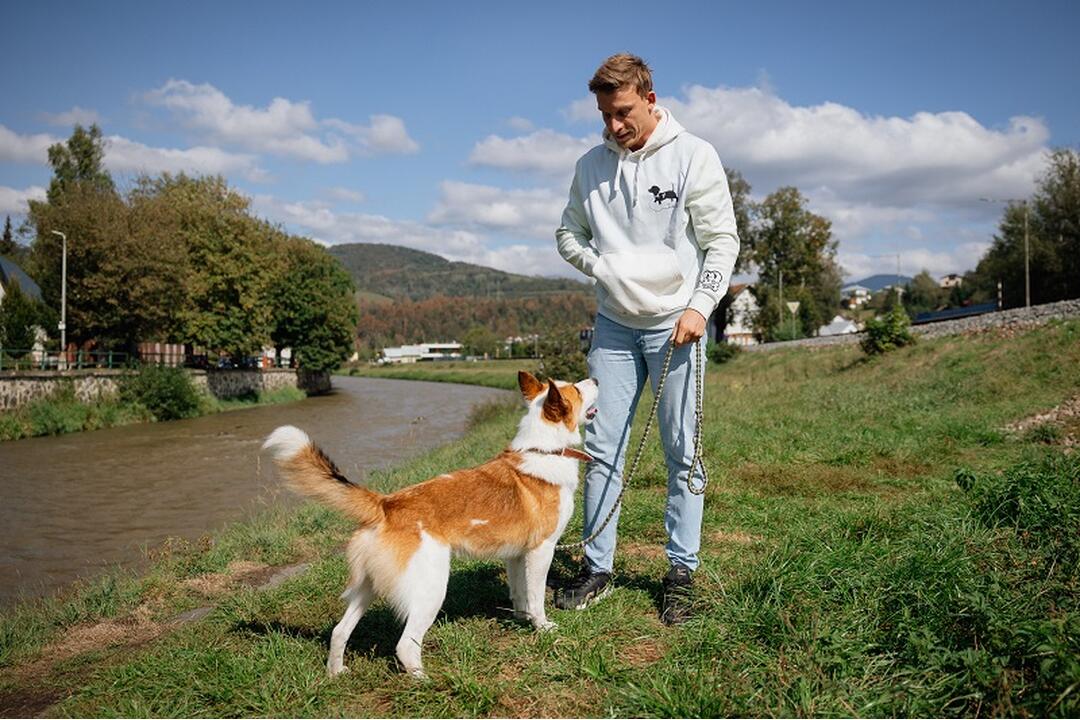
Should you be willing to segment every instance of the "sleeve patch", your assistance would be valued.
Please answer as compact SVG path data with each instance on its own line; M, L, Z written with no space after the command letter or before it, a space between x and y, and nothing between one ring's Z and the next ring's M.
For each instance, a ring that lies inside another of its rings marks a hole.
M701 274L699 287L703 289L710 290L714 292L719 292L723 282L723 276L721 272L714 270L706 270Z

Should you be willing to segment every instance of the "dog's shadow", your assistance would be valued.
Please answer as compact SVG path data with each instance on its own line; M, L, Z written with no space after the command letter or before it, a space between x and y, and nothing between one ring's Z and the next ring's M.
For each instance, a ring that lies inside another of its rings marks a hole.
M494 564L478 565L453 570L449 579L446 599L436 621L453 621L475 617L492 618L509 627L517 627L526 624L512 616L503 567ZM347 646L348 650L378 657L396 658L396 646L404 626L388 604L377 600L365 613L351 636ZM336 617L318 629L292 624L278 620L252 620L236 623L232 630L264 635L279 633L295 637L318 641L328 650L334 626L341 617Z

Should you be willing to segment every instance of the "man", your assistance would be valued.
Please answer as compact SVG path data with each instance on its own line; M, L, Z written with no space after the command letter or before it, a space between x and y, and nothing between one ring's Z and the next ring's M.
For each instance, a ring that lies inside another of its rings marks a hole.
M621 54L606 59L589 83L605 123L604 142L580 157L556 239L561 256L596 282L598 309L589 361L590 375L599 381L598 414L585 431L585 449L595 459L585 468L584 535L588 537L606 518L620 491L632 418L647 378L655 391L669 343L676 344L657 417L668 469L668 494L665 522L669 540L665 549L671 566L665 578L661 620L672 625L689 618L693 571L697 570L704 496L691 493L687 487L693 455L696 356L693 343L705 334L707 320L726 292L740 246L725 172L713 147L680 127L668 110L657 106L649 67L637 56ZM558 607L582 609L610 592L618 515L586 549L582 573L555 598ZM697 476L691 480L699 488L703 479Z

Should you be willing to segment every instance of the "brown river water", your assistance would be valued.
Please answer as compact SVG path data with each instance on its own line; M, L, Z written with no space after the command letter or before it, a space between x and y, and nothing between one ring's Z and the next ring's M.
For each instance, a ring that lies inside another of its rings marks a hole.
M265 503L297 501L289 492L283 491L267 457L257 461L262 440L277 426L290 423L306 431L351 479L361 479L365 472L392 465L462 436L470 409L481 402L512 397L507 391L451 384L343 377L335 377L333 393L290 404L254 408L188 420L132 426L61 436L0 442L0 605L48 594L80 577L89 577L116 566L137 567L145 560L145 549L157 546L170 537L194 538L246 517Z

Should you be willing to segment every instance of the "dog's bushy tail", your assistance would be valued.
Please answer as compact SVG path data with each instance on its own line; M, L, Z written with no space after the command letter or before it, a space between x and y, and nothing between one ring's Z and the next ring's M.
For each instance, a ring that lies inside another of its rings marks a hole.
M384 519L383 506L383 496L348 480L322 450L312 443L307 434L294 426L281 426L272 432L263 445L263 449L272 451L274 459L290 487L299 493L313 497L339 510L356 519L363 525L376 525Z

